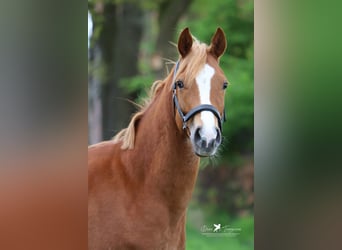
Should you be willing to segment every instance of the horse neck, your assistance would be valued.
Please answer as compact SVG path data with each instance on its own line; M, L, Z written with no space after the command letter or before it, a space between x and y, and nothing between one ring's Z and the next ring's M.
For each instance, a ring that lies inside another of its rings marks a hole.
M136 154L135 160L136 160L135 168L139 168L143 171L142 175L145 176L144 182L149 191L154 192L157 197L168 205L172 211L178 211L184 214L186 208L191 197L198 171L199 159L193 152L191 144L189 139L185 133L177 127L175 120L175 114L174 105L172 101L172 92L169 85L165 84L161 93L157 96L146 111L139 124L134 151Z

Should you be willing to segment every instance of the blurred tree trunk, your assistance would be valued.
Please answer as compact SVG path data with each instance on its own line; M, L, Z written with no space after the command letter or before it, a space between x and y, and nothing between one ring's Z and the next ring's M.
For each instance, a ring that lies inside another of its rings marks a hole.
M159 24L159 32L156 43L156 52L159 60L163 60L163 58L171 59L172 60L176 60L178 55L177 50L170 42L178 42L174 40L174 36L175 32L180 32L176 29L178 23L180 19L187 10L193 0L179 0L167 1L162 2L159 7L159 16L158 20ZM158 63L162 66L155 69L155 72L158 76L158 78L162 78L165 74L165 70L164 63Z
M143 29L143 12L138 5L129 4L127 3L119 4L99 2L90 7L93 16L95 32L99 32L98 37L94 45L93 61L96 68L100 69L95 75L92 80L101 82L102 116L102 139L105 140L112 138L118 131L127 126L133 110L132 104L123 99L134 99L134 96L127 96L127 94L119 84L119 81L124 78L134 76L138 73L138 59L139 47Z
M98 77L94 77L94 74L89 74L88 77L88 143L89 145L93 144L102 140L102 118L101 89L101 83ZM90 48L88 51L88 66L90 61L94 65L96 65L96 62L94 62L94 49ZM90 69L91 73L94 70Z

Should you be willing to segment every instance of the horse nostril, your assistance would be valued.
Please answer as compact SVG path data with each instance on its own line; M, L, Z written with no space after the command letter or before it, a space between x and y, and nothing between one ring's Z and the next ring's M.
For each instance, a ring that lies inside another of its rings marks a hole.
M215 141L217 144L218 146L221 142L221 134L220 130L216 128L216 131L217 133Z
M203 139L200 133L201 128L197 128L194 135L194 139L197 145L203 148L207 147L206 143L207 145L207 143L205 139Z
M201 140L200 129L201 128L197 128L195 132L194 137L195 141L197 141Z

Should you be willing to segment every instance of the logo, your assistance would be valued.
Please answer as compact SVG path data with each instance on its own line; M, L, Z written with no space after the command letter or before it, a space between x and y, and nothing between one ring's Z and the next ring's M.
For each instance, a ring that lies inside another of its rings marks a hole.
M215 228L214 231L215 232L216 232L221 229L221 224L213 224Z
M223 227L221 223L218 224L206 225L201 226L200 230L202 235L209 237L236 237L240 235L242 230L242 229L237 227L233 227L229 225L223 225Z

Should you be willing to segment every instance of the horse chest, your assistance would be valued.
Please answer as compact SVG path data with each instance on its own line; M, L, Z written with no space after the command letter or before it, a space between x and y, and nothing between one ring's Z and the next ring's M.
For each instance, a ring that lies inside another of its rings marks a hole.
M172 218L169 208L164 204L159 201L150 199L150 202L146 202L146 199L138 198L133 202L131 201L127 203L119 199L120 195L116 195L102 203L96 210L98 214L96 224L97 231L93 232L96 236L98 245L91 249L150 249L163 250L184 249L184 244L185 240L184 229L185 215L177 219Z

